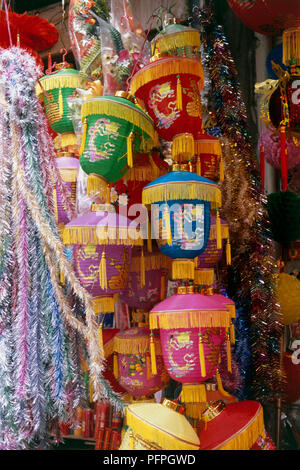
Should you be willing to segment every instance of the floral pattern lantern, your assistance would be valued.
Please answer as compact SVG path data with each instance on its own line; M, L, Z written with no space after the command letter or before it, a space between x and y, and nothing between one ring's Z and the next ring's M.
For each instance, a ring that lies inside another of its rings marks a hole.
M73 157L60 157L56 159L56 164L67 189L70 197L73 201L75 206L76 200L76 186L79 168L79 160ZM66 212L62 202L60 193L54 184L54 196L56 212L56 219L58 224L65 224L71 221L70 220Z
M95 312L99 313L114 312L114 304L117 296L126 286L128 279L130 261L131 261L132 246L144 242L141 238L135 239L136 224L122 215L107 211L105 207L94 204L91 211L73 220L64 227L63 240L66 245L74 245L74 251L75 271L82 284L94 298Z
M132 96L124 92L117 92L116 96L105 96L89 98L83 103L81 111L83 126L83 133L80 151L80 163L84 171L89 175L87 191L96 191L102 185L101 180L107 183L115 183L124 177L129 168L133 167L133 161L137 152L149 151L153 148L156 137L153 121L140 107L136 105Z
M193 286L179 287L177 293L161 302L152 309L149 315L149 325L151 330L159 329L163 356L165 366L171 378L183 384L182 397L183 402L201 402L206 401L205 387L202 383L216 375L220 358L220 351L221 345L226 339L227 345L227 352L228 370L231 371L230 334L230 327L231 315L225 303L211 295L207 296L195 293ZM203 411L203 407L199 406L197 415Z
M172 171L150 183L143 189L143 204L151 204L152 218L152 230L161 251L165 255L173 259L172 266L172 279L194 279L194 258L204 252L209 238L210 224L210 209L217 209L216 225L217 229L217 247L221 246L221 225L218 210L221 204L221 194L215 183L196 174L185 171Z
M114 373L120 384L123 388L135 398L148 397L167 386L169 382L169 377L164 366L159 338L159 333L155 332L153 337L151 337L151 341L155 349L156 358L156 367L155 374L151 366L150 343L150 330L145 327L138 327L117 333L114 339Z
M41 86L37 84L37 93L40 99L44 102L46 114L52 130L61 135L61 148L78 145L69 108L67 98L72 95L76 88L84 88L84 81L77 70L70 68L69 64L64 64L64 67L57 71L47 75L44 75L40 80Z

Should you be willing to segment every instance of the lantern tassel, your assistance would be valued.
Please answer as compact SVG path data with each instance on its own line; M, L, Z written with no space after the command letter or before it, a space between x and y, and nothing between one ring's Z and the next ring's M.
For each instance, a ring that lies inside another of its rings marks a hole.
M87 129L87 119L85 118L83 122L83 131L81 140L81 144L79 152L80 155L82 155L84 151L86 139Z
M134 133L132 132L131 131L129 135L127 138L127 163L129 168L132 168L133 166L133 145Z
M141 256L140 277L140 286L141 288L145 286L145 264L144 249L142 248Z
M300 28L296 26L297 27L290 28L284 31L282 36L283 42L283 63L288 66L292 60L298 67L300 64Z
M231 246L229 238L227 239L226 250L226 263L229 267L231 264Z
M114 351L113 358L113 373L116 379L120 378L119 377L118 359L118 354L115 352Z
M148 351L146 354L146 364L147 376L147 380L150 380L152 374L151 373L151 364L150 355Z
M223 387L223 386L220 374L218 368L216 374L216 375L218 390L222 396L223 395L225 397L232 397Z
M180 77L181 76L177 75L177 82L176 99L176 106L178 110L182 110L182 88L181 84Z
M107 272L106 261L105 252L103 249L101 260L99 267L99 282L101 289L106 290L108 286L107 283Z
M231 344L235 344L235 331L233 322L231 320L230 329L230 338Z
M61 270L60 275L60 281L62 285L65 285L65 278L63 273Z
M62 91L60 87L59 92L58 101L59 109L59 113L60 119L62 119L64 111L63 104L63 100Z
M220 156L219 169L219 178L221 182L224 181L224 165L222 155Z
M260 167L261 185L261 192L264 193L265 183L265 152L264 147L265 146L261 145L260 150Z
M199 333L199 354L200 364L201 376L204 377L206 376L205 356L204 355L204 347L201 333Z
M232 372L231 355L231 348L230 335L230 331L227 331L227 341L226 345L227 351L227 366L228 372Z
M166 240L168 245L172 245L172 238L171 229L170 216L168 206L165 206L163 212L163 234L162 238Z
M133 432L131 429L129 432L129 444L130 450L134 450L135 449L135 445Z
M103 322L102 320L98 328L98 338L100 351L104 351L103 336Z
M164 300L165 296L165 276L163 273L161 276L161 287L160 296L160 300Z
M281 167L282 187L282 191L286 191L287 189L287 178L288 174L287 163L287 158L286 137L286 133L285 126L281 126L280 132L280 136L281 156Z
M222 247L222 243L221 226L221 222L219 214L219 210L217 208L216 213L216 241L217 249L221 249Z
M107 184L106 191L106 200L107 204L111 204L111 189L109 184Z
M196 161L196 172L200 177L201 175L201 160L199 155L198 154Z
M149 218L148 220L148 229L147 246L147 250L150 254L152 251L152 246L151 229L151 224Z
M150 349L151 363L151 367L152 375L157 375L157 371L156 356L155 349L154 336L152 332L150 334Z

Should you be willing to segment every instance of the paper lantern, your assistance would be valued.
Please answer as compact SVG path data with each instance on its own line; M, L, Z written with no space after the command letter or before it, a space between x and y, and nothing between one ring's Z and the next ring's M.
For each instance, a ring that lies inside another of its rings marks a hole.
M209 238L210 222L210 209L219 208L221 203L221 194L215 183L194 173L183 171L173 171L150 183L143 189L143 204L152 204L152 233L158 242L161 253L175 260L172 264L172 279L179 279L183 278L194 279L194 263L190 261L201 254L205 249ZM221 227L219 216L217 211L217 232L218 248L221 243Z
M226 305L212 295L206 296L194 293L192 287L189 294L184 287L179 287L178 293L157 304L151 311L149 317L150 330L159 328L160 332L164 362L169 375L174 379L184 384L204 382L216 374L220 353L220 347L227 335L227 341L230 345L230 314Z
M99 175L110 183L115 183L123 177L129 168L133 166L133 161L135 153L150 150L154 146L155 136L154 126L152 120L144 111L133 102L133 98L128 94L124 92L120 92L120 96L106 96L90 98L85 101L82 107L82 119L84 123L84 127L82 140L80 164L86 173Z
M40 98L44 103L45 107L45 111L51 127L53 131L59 134L62 134L62 147L77 145L77 140L74 131L73 124L68 104L67 98L72 95L76 88L84 88L84 81L78 71L69 67L66 67L48 75L44 75L40 80L43 90L41 89L40 85L37 85L37 92Z
M63 240L66 245L75 245L74 251L75 269L80 280L94 298L95 308L96 313L114 312L115 295L125 288L127 282L132 246L142 244L142 238L136 238L137 224L119 214L106 211L106 206L99 206L94 204L91 211L73 220L64 227Z
M280 192L269 194L267 198L267 206L271 227L272 239L286 246L292 241L300 239L300 197L291 192L286 191L284 192Z
M103 329L102 332L103 349L105 358L106 359L105 363L105 367L103 373L103 377L108 380L111 386L115 392L121 394L124 398L128 398L126 390L122 387L116 379L113 372L113 354L114 350L113 345L115 335L119 332L119 329L113 328Z
M161 32L157 34L151 42L151 50L152 56L157 55L161 57L170 56L178 56L187 57L193 59L200 60L200 32L193 28L185 26L180 24L180 20L174 18L168 20L169 24L165 25Z
M202 416L202 419L205 424L199 436L200 440L200 450L251 450L258 445L263 446L263 440L266 443L265 450L275 450L275 446L267 435L265 429L263 413L263 408L259 402L246 400L241 402L229 404L224 407L221 401L214 402L205 412Z
M70 198L76 203L76 186L78 174L79 166L79 162L77 158L71 157L61 157L56 159L56 164L58 168L62 178L65 183L65 187L68 192ZM60 193L54 184L54 196L56 212L56 219L58 224L65 224L71 221L70 220L63 206Z
M226 239L229 246L227 250L227 263L230 264L231 258L231 251L229 243L229 231L227 222L221 219L221 230L222 246L219 250L217 247L216 232L216 217L212 215L211 219L210 232L209 239L204 252L201 253L197 258L197 268L212 268L221 260L224 246L226 242L225 241Z
M153 342L157 358L156 363L156 374L152 373L150 353L150 329L143 327L138 327L117 333L114 339L114 354L118 364L114 369L116 377L123 388L135 398L150 396L167 386L169 381L169 377L164 366L160 345L159 336L158 332L154 332Z
M265 160L272 166L277 169L281 169L281 153L280 138L278 134L273 126L265 129L260 136L259 141L259 147L264 146ZM299 143L297 139L286 138L287 156L287 165L288 169L293 169L296 165L300 163L300 148Z
M124 436L119 450L192 450L194 451L199 449L200 442L196 433L186 418L182 413L177 411L181 406L169 400L164 400L163 404L153 403L129 405L126 409L126 422L129 428Z
M134 249L129 270L129 278L126 288L120 296L121 300L134 309L140 309L148 311L156 304L160 301L164 299L167 290L168 274L165 265L166 265L166 261L160 252L144 252L144 249L134 248Z
M294 403L300 399L300 364L293 363L292 354L286 352L283 357L283 361L284 369L286 376L286 397L287 403Z
M276 129L280 128L282 122L285 121L288 132L298 134L300 130L300 111L299 88L300 75L297 73L288 74L286 71L287 76L280 80L278 86L272 94L269 101L269 113L271 122Z
M300 317L299 297L300 293L300 282L295 276L289 275L285 273L280 273L279 276L277 288L277 293L282 315L282 321L284 325L288 325L299 319Z
M183 129L188 129L188 132L192 134L195 141L202 133L202 111L200 94L203 84L204 79L202 65L198 62L192 59L177 57L168 57L153 61L135 74L131 81L131 91L141 102L153 120L157 131L160 137L167 141L171 141L175 135L181 134Z

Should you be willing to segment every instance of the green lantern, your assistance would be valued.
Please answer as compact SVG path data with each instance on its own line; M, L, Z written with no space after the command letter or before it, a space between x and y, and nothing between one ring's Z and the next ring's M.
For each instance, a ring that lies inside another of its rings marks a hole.
M84 80L79 74L77 70L70 68L64 68L56 72L48 75L44 75L40 80L43 90L38 84L37 89L37 93L40 99L44 101L46 115L52 130L61 135L61 139L62 147L66 147L70 145L77 145L77 140L74 131L73 124L67 100L67 98L71 96L76 88L84 88Z
M89 175L87 192L96 192L97 180L101 179L109 183L115 183L122 178L133 164L135 153L141 153L150 151L156 143L156 134L153 121L134 101L133 97L125 92L117 92L115 96L105 96L89 98L82 104L83 137L80 152L80 163L84 171Z

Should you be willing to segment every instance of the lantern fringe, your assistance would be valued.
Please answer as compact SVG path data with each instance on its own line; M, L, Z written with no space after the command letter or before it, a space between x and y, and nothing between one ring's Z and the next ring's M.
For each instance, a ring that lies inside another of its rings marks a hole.
M60 146L61 148L65 148L71 146L77 146L78 144L76 135L73 133L62 133L56 138L58 143L59 142L60 142Z
M97 175L91 174L90 174L87 179L87 193L89 196L92 195L96 195L103 192L103 188L107 186L107 181L102 177Z
M114 352L120 354L133 354L131 355L145 354L150 351L150 340L149 335L134 337L129 338L115 335L113 343ZM161 356L162 354L160 339L158 338L154 338L155 354Z
M200 33L195 30L187 30L183 32L177 32L173 34L169 34L165 36L160 37L152 42L151 46L152 52L153 56L157 50L160 53L168 52L170 49L186 47L184 46L188 45L191 47L200 47L201 43L200 38Z
M300 65L300 30L299 26L294 28L290 28L284 31L282 36L283 42L283 64L287 65L287 66L292 64L298 66Z
M172 279L174 280L181 279L185 279L194 280L195 270L195 266L193 260L179 259L177 259L172 262Z
M171 152L173 161L177 161L188 160L188 159L193 157L195 153L194 144L194 140L193 135L188 133L183 133L185 134L179 134L174 137L172 143L172 148Z
M221 376L219 370L217 370L216 374L216 378L217 382L218 390L221 394L223 396L229 398L231 397L232 399L232 395L227 392L224 388L222 383Z
M57 75L46 75L40 79L40 81L45 92L56 89L72 88L84 88L84 80L78 75ZM41 100L43 99L43 91L38 83L36 86L36 93Z
M143 68L133 76L130 86L132 95L135 95L137 90L148 83L164 77L175 75L189 74L196 76L200 79L200 90L203 86L204 80L204 72L201 63L192 59L173 58L165 58L155 62L153 62Z
M124 176L123 179L125 181L133 181L146 182L151 181L156 178L154 178L152 167L149 165L150 166L138 167L134 167L130 168Z
M84 151L85 147L87 131L87 120L88 119L84 118L83 123L83 130L81 138L81 142L79 152L80 155L82 155Z
M193 200L197 199L209 202L211 202L211 208L217 208L221 207L221 193L215 184L193 182L191 177L191 181L187 182L178 182L153 185L143 188L142 199L143 204L150 204L157 203L162 201L166 202L180 199Z
M121 119L129 122L140 129L151 138L153 143L155 139L155 131L152 119L139 109L126 104L115 101L110 100L106 100L102 96L101 99L90 99L83 103L81 111L82 120L88 116L97 114L102 115L112 116L118 119Z
M172 435L169 430L167 434L164 429L154 425L150 422L149 423L143 417L143 420L135 414L133 409L129 407L126 411L126 424L131 428L137 430L138 434L142 436L144 440L157 443L162 449L167 450L187 450L188 448L191 450L198 450L199 447L190 443L187 443L184 439L180 439L176 434Z
M166 256L165 256L160 253L156 253L158 254L148 254L144 257L145 259L145 271L157 270L160 269L165 268L167 267L169 262ZM135 256L131 258L130 269L129 267L130 272L134 272L139 273L140 271L141 264L140 260L140 256Z
M217 327L230 328L230 315L228 311L192 311L188 310L184 311L157 312L149 314L149 325L150 329L156 329L158 328L163 329L186 328L204 328Z
M68 169L58 168L59 171L63 180L64 181L74 183L72 182L77 182L78 174L78 168L76 169Z
M185 382L182 386L182 390L180 395L180 399L183 403L187 404L188 403L198 403L205 402L207 401L207 397L205 384L185 384Z
M207 409L205 405L201 405L197 403L195 404L191 403L187 403L185 406L185 414L187 417L201 421L202 416L203 412Z
M222 224L221 222L221 238L224 239L228 239L229 235L229 228L227 224ZM217 238L217 225L215 224L211 224L210 228L209 239L212 240L216 240Z
M195 154L199 154L201 158L201 154L204 154L215 155L221 158L222 154L222 149L219 140L202 139L200 140L195 140L194 143L194 150Z
M109 227L107 231L98 227L76 226L72 226L68 227L66 226L63 232L63 243L67 245L77 244L94 245L100 244L107 245L143 246L143 239L141 238L134 239L135 231L136 230L129 228ZM132 237L130 235L132 229Z
M198 269L195 269L194 282L198 285L210 285L214 284L214 269L209 269L202 268Z
M100 297L95 297L93 300L93 305L95 314L106 313L110 313L114 312L115 298L114 296L98 296Z

